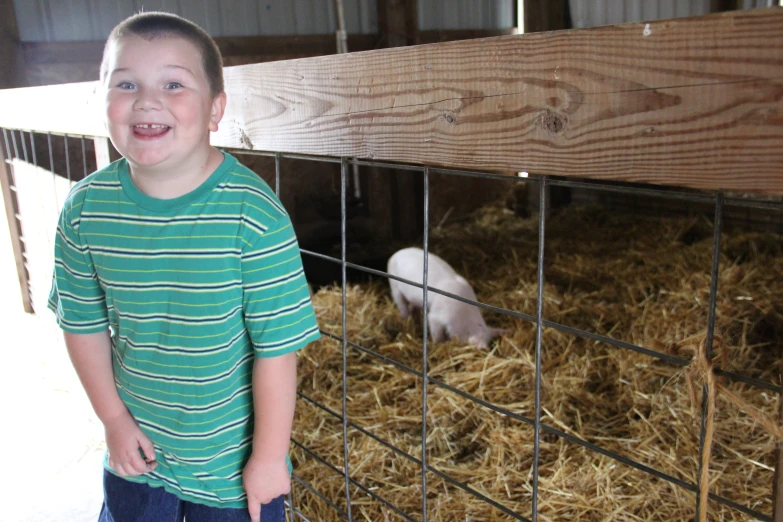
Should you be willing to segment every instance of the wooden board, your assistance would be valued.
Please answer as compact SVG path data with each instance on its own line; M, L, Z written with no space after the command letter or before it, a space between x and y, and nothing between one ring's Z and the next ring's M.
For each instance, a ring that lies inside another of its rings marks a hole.
M212 142L221 146L388 160L466 168L514 171L727 190L783 193L783 8L713 14L703 17L425 45L226 68L228 110ZM9 91L0 93L0 126L69 129L73 132L102 135L102 124L86 122L84 97L90 86L65 86L71 91Z
M59 85L0 90L0 127L48 132L67 133L91 136L108 136L103 117L103 101L98 82L85 82Z
M231 146L384 159L481 169L526 170L532 173L598 178L706 188L783 192L783 9L765 9L686 19L456 42L235 68L228 71L229 107L217 141Z

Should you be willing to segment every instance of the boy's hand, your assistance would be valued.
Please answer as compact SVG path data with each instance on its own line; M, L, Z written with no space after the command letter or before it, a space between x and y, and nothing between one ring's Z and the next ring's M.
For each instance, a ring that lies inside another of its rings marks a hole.
M252 522L260 522L261 504L265 504L282 495L289 493L291 487L288 466L285 458L270 461L251 455L251 456L243 471L243 484L248 500L248 510Z
M126 409L123 413L104 422L106 442L108 449L109 465L121 476L137 476L154 470L157 465L153 444L149 438L145 435L129 412ZM139 447L143 451L144 459L139 451Z

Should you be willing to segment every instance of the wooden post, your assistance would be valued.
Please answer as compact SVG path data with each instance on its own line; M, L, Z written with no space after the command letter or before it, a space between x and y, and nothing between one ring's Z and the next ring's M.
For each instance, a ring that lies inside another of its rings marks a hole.
M29 286L29 276L25 262L25 253L19 209L12 169L6 161L5 150L0 145L0 178L7 219L22 297L23 307L26 313L34 313ZM0 89L26 86L25 70L13 0L0 0L0 72Z
M25 68L14 7L13 0L0 0L0 72L0 89L7 88L23 87L27 85L25 74Z
M95 137L93 140L95 149L96 163L96 170L99 170L111 164L109 140L105 137Z
M418 43L418 0L379 0L378 5L379 27L380 33L387 36L384 47L399 47L409 45L414 45Z
M525 0L523 6L524 28L524 32L528 33L566 29L570 25L567 20L567 0Z
M776 445L775 458L775 469L773 481L773 522L783 522L783 441L778 441ZM778 422L783 422L783 394L779 398L779 406L778 411L779 417ZM783 377L783 360L779 364L780 373Z
M524 0L523 7L524 33L551 31L571 28L571 24L568 0ZM555 209L570 205L571 200L571 189L566 187L546 186L548 204L545 211L548 218ZM534 189L528 192L529 200L528 206L534 212L539 212L539 195ZM598 194L594 193L589 195L595 198Z
M710 12L719 12L742 9L742 0L710 0Z
M12 168L6 159L4 147L0 144L0 184L2 191L14 257L18 276L24 311L28 313L34 313L30 292L29 281L29 275L25 261L25 247L22 232L22 225Z
M386 203L390 204L390 214L392 237L397 240L413 240L420 237L423 224L423 184L421 176L402 170L393 170L383 183L389 183ZM379 30L386 38L383 46L390 48L418 44L418 0L378 0ZM372 168L372 179L379 180L383 177L378 175L379 169Z

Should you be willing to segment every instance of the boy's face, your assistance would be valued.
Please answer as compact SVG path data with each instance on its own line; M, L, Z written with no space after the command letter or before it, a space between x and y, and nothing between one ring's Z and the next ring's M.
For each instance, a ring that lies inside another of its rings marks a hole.
M209 132L217 130L225 105L225 94L221 93L213 99L204 70L200 52L191 42L179 37L166 37L147 40L132 35L115 40L109 51L106 79L106 115L109 134L116 149L135 167L168 170L192 163L194 158L204 158L209 150Z

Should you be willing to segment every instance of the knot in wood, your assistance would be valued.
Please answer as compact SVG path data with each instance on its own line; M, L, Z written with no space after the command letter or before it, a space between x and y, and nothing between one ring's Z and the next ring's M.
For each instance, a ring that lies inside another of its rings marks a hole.
M454 114L450 112L443 112L443 117L448 124L453 124L456 122L456 118Z
M562 132L565 128L567 124L567 116L549 110L545 110L542 114L540 121L541 127L548 132L552 134L557 134Z
M240 141L243 146L247 148L252 150L253 148L253 144L249 137L245 131L245 130L240 128Z

